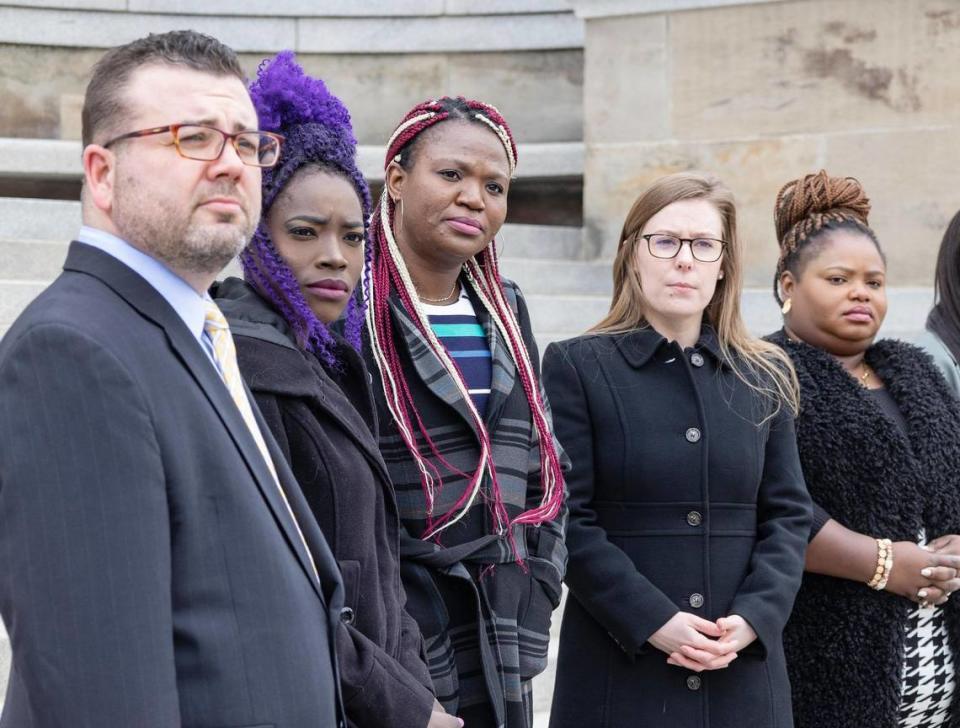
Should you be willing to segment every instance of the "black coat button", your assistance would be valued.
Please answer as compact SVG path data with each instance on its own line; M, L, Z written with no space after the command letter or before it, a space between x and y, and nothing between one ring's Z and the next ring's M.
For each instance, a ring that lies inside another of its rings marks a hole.
M690 511L686 517L686 521L690 527L699 527L702 523L702 514L697 511Z
M690 595L689 600L690 606L694 608L699 608L703 606L704 602L704 598L702 594L698 593L694 593Z
M691 443L697 443L701 438L701 431L697 428L691 427L686 430L685 435L686 440Z
M686 685L688 689L692 691L696 691L700 689L702 684L702 681L700 677L696 675L691 675L686 678Z
M704 363L704 357L698 352L696 352L691 355L690 361L694 367L702 367Z
M341 621L348 625L352 625L355 620L355 614L353 609L349 607L343 607L340 611L340 617Z

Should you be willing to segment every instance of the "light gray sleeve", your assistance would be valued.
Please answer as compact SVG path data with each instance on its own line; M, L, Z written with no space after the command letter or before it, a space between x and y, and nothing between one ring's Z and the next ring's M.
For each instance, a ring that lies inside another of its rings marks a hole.
M914 342L932 357L934 363L941 372L954 395L960 398L960 367L942 340L929 330L925 330Z

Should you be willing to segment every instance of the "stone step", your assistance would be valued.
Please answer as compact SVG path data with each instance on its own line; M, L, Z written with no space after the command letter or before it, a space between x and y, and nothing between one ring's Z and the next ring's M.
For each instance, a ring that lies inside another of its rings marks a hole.
M13 281L0 279L0 332L5 332L16 319L27 305L48 285L48 281L36 282Z
M583 233L580 227L516 224L505 224L496 238L498 252L502 261L522 261L528 259L542 259L572 261L581 257Z
M568 7L500 15L436 13L409 15L387 12L343 18L343 12L330 13L324 8L310 12L308 2L280 2L289 9L283 16L270 10L276 3L259 0L249 12L228 17L207 14L218 10L180 2L119 3L122 7L101 10L103 3L96 3L96 9L86 9L71 2L69 8L6 7L3 22L0 26L0 43L62 47L109 48L151 33L187 28L214 35L238 52L275 52L289 48L299 52L343 54L525 51L584 48L584 23ZM246 4L220 1L215 6L238 8ZM187 5L204 15L187 14L184 9ZM153 5L165 6L161 12L154 12ZM345 7L354 3L336 3ZM256 5L264 9L258 15Z
M7 280L16 281L50 281L58 275L61 270L68 248L68 240L57 241L0 239L0 276Z
M372 16L393 17L454 15L517 14L570 11L569 0L487 0L482 6L470 0L366 0L360 3L343 0L246 0L242 4L231 0L209 0L201 6L185 0L7 0L6 5L31 7L40 6L69 8L76 10L99 10L119 12L127 11L160 14L184 14L232 16L368 17Z
M80 202L26 198L0 198L0 241L69 241L76 233L81 223ZM502 229L497 240L502 257L516 258L573 259L579 257L582 247L582 229L577 227L537 225L507 224ZM10 276L8 269L0 269L0 275Z
M46 139L0 138L0 177L39 179L79 180L82 175L81 143L77 141ZM545 142L518 145L518 162L517 175L518 179L572 178L583 177L584 147L583 142ZM383 181L385 148L377 145L359 145L357 152L358 166L369 181Z
M24 198L0 198L0 240L56 241L69 241L77 233L81 219L80 202ZM0 274L6 277L10 276L10 271L2 270Z
M525 296L534 329L538 336L551 335L562 335L573 336L583 332L601 320L609 309L610 296L572 295L560 294L534 294Z
M608 303L612 290L611 261L586 261L504 257L501 261L501 273L518 283L525 296L544 294L594 295L603 297Z
M609 296L533 294L525 294L541 355L549 343L573 337L585 332L605 315L609 306ZM890 307L879 337L914 340L923 330L927 314L933 299L931 289L893 289L889 291ZM5 331L28 303L45 288L59 270L59 262L63 257L51 256L48 268L55 269L51 275L29 280L0 279L0 327ZM764 335L778 329L781 324L779 312L763 291L746 291L743 298L743 314L749 330L755 335ZM0 260L5 266L7 258L3 254L4 244L0 242ZM227 274L238 275L235 265Z
M0 711L2 711L8 680L11 664L11 651L9 638L2 620L0 620Z

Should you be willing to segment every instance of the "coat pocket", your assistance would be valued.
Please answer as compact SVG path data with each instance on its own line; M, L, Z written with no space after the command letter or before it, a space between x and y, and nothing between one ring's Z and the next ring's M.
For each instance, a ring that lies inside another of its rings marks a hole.
M528 593L526 603L518 617L518 628L519 669L521 679L528 679L542 672L547 667L550 630L553 612L559 604L561 593L560 579L556 568L551 561L530 557L527 562L530 572L527 582Z
M361 566L359 561L353 560L342 560L338 562L343 580L345 592L345 605L353 609L356 615L358 608L361 574Z

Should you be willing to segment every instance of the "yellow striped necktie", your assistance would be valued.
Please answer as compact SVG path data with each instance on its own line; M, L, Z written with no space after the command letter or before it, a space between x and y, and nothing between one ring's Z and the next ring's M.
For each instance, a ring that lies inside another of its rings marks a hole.
M319 583L319 577L314 560L301 529L278 478L276 470L261 431L256 421L240 375L235 346L227 321L217 305L211 300L206 300L204 330L212 344L214 356L222 378L230 394L259 449L270 471L277 488L300 538L312 568L314 576Z

